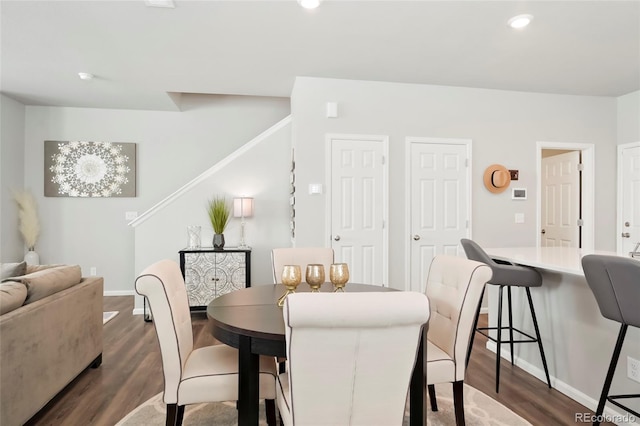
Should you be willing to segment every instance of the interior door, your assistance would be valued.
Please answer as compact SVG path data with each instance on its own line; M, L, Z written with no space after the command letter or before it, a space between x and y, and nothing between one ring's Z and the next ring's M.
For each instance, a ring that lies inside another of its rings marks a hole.
M622 227L622 232L619 237L622 241L622 253L626 255L635 249L636 244L640 243L640 146L621 149L621 157L619 166L622 173L620 174L622 193L621 218L623 222Z
M331 243L335 253L336 262L344 262L348 264L350 272L350 282L380 285L386 285L386 239L385 235L386 193L386 168L384 157L386 150L384 139L375 139L335 137L330 139L331 149Z
M414 142L410 144L410 213L411 239L410 258L411 290L424 292L428 273L432 258L439 254L458 255L460 239L469 237L468 221L470 212L469 203L467 145L463 144L431 143Z
M580 228L579 224L580 214L580 151L571 151L542 158L542 177L541 218L542 222L541 231L541 245L551 247L581 247L580 240Z

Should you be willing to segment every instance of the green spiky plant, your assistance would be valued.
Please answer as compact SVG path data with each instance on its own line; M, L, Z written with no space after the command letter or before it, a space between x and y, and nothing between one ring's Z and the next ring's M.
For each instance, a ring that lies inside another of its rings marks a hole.
M213 229L216 234L223 234L224 231L229 221L230 217L230 207L227 203L225 197L216 197L209 201L208 204L207 210Z

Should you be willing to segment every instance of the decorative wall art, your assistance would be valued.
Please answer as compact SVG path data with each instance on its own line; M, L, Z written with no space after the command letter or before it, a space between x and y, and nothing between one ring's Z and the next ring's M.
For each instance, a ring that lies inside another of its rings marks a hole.
M48 197L136 197L136 143L128 143L96 142L83 141L44 141L44 195Z
M290 176L290 223L291 241L295 243L295 160L294 151L292 148L292 154Z

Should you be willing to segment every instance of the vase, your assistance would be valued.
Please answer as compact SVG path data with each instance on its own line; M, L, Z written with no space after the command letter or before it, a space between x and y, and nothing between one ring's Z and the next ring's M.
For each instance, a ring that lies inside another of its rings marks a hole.
M214 234L213 239L213 244L214 250L223 250L225 243L225 241L224 234Z
M193 225L187 227L188 241L188 249L196 249L200 248L201 242L200 234L201 232L201 227Z
M32 249L30 249L26 254L24 258L25 261L27 265L39 265L40 260L39 258L39 254Z

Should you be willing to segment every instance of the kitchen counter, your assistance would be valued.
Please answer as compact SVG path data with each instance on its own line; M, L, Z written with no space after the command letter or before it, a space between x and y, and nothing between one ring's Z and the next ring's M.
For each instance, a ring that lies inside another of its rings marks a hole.
M592 410L596 408L619 329L621 324L602 317L592 292L585 279L581 264L582 257L588 254L619 255L614 252L587 250L559 247L512 247L508 248L486 248L486 252L493 258L535 268L541 273L543 280L542 286L531 291L553 387ZM617 394L636 393L640 384L627 378L627 356L640 360L640 329L629 327L610 392ZM521 344L514 346L516 365L545 382L539 351L536 344ZM513 287L513 319L515 327L527 333L535 335L524 289ZM487 285L490 327L496 325L498 294L498 286ZM509 345L502 344L501 356L510 359ZM611 410L611 404L607 404L605 414L615 415L624 413ZM486 346L495 352L496 343L489 341ZM631 406L638 411L640 405L634 402ZM503 314L503 325L507 324L507 315ZM640 424L622 422L618 424ZM503 309L507 304L505 296Z

